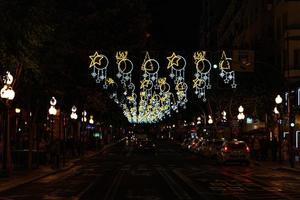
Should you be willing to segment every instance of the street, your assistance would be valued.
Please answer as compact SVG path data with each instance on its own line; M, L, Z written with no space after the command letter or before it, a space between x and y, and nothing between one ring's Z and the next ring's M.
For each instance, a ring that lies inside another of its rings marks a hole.
M79 161L75 166L68 170L42 178L33 182L0 193L0 199L102 199L106 200L119 199L177 199L181 200L186 199L299 199L300 195L298 191L300 184L300 179L297 172L292 172L277 170L272 170L255 165L245 166L236 165L220 166L209 160L202 159L197 155L182 151L179 146L166 141L158 143L157 153L135 152L131 146L128 146L124 143L120 143L101 153L89 159Z

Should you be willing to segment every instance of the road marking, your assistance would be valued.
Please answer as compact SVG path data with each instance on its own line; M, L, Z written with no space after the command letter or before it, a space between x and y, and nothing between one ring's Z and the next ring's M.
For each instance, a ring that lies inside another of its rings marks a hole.
M180 172L176 169L171 170L174 171L172 172L178 176L176 177L178 177L188 186L202 198L200 199L209 200L209 198L207 196L206 197L204 193L200 192L198 187L194 184L194 182Z
M155 167L155 168L163 178L166 182L170 188L178 198L178 199L183 200L190 200L192 199L184 189L179 185L175 181L166 170L161 166L159 167Z
M119 188L120 184L125 173L126 172L129 170L129 166L127 165L122 168L121 169L116 176L115 176L113 181L106 193L105 198L104 196L104 200L111 200L115 199L115 197Z

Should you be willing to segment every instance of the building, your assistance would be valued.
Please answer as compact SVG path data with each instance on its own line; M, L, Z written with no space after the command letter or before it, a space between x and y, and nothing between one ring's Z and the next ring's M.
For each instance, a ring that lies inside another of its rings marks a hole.
M296 147L299 147L300 135L300 118L299 114L300 100L300 17L299 13L300 7L300 1L296 0L230 0L227 5L223 15L213 28L209 27L208 31L212 32L217 30L217 36L211 39L210 43L213 43L218 49L233 50L232 55L241 51L247 52L254 52L252 70L247 70L243 72L255 72L253 73L248 73L244 76L253 76L253 74L259 76L263 75L260 80L262 87L266 84L266 92L269 93L268 100L269 104L266 106L266 110L272 110L270 106L275 106L274 98L277 93L282 94L283 100L283 111L285 115L283 118L284 130L285 134L292 130L295 131L295 141ZM291 128L290 125L295 122L295 128Z

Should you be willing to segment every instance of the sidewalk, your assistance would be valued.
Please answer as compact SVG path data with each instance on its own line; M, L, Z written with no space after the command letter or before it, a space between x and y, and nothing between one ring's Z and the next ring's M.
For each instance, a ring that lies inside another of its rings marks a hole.
M275 161L268 161L270 160L263 161L259 161L253 160L250 162L255 165L261 167L268 168L272 170L288 171L293 172L300 173L300 162L295 162L294 167L294 168L291 167L289 161L281 161L283 162Z
M28 183L32 182L41 178L57 173L69 170L70 169L75 166L75 163L82 159L88 158L100 153L106 149L114 145L115 143L111 144L109 144L102 147L101 150L95 151L91 151L87 152L84 156L74 159L67 161L64 167L59 169L54 169L49 165L45 166L41 166L37 169L20 171L14 171L12 176L4 178L0 178L0 192Z

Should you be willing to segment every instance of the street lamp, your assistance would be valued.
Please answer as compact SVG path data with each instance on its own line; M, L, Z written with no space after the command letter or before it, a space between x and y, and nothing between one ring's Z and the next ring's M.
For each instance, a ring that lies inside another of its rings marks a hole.
M228 120L227 119L226 115L227 115L226 111L224 110L222 113L223 122L224 121Z
M91 124L95 124L94 123L93 115L90 115L89 123Z
M274 107L273 112L277 115L279 115L279 111L278 111L277 107Z
M242 131L243 121L245 118L245 116L243 112L244 112L244 109L242 105L240 105L238 109L239 115L238 113L237 117L239 124L239 130L240 134Z
M239 113L243 113L244 111L244 109L242 105L240 105L238 109Z
M209 117L208 122L208 124L212 124L213 123L213 119L212 119L211 115L207 116Z
M21 109L19 108L15 108L16 117L15 118L15 131L17 144L17 148L19 148L20 143L19 141L21 140L19 139L20 137L18 134L19 119L19 115L21 111Z
M56 97L52 97L50 101L50 107L48 111L50 116L51 130L51 142L53 142L54 126L54 117L55 117L57 113L57 108L56 110L55 106L57 102L58 101L54 98Z
M277 95L275 99L276 104L281 104L282 102L282 97L279 95Z
M237 117L239 121L240 120L244 120L245 118L245 116L243 112L244 112L244 109L242 105L240 105L238 109L239 113Z
M86 133L86 126L87 118L87 114L86 110L84 110L81 115L81 120L80 131L80 135L83 147L82 148L82 154L84 154L85 150L85 144L84 144L86 139L85 138L87 134Z
M212 131L212 127L213 121L211 114L210 116L209 114L208 119L209 117L208 122L210 130L210 133L214 132ZM211 133L210 135L212 135Z
M15 113L18 114L22 111L21 110L20 108L15 108Z
M279 159L280 163L282 159L282 154L281 150L282 151L281 147L282 137L282 117L283 113L282 106L282 97L278 94L275 99L275 103L278 105L274 108L274 113L278 116L277 119L278 126L279 132L278 130L279 134L278 136L279 142ZM278 107L279 109L279 110L277 109Z
M87 117L87 112L85 110L82 112L82 116L81 121L85 123L86 121L87 123L87 119L86 115Z
M3 137L4 141L3 146L3 162L2 167L3 171L6 175L10 175L10 174L12 170L11 153L10 152L10 101L12 101L14 99L15 95L15 93L13 89L12 90L13 77L10 73L10 72L7 71L5 76L3 78L3 82L4 84L1 90L0 89L0 94L1 98L5 100L5 104L7 109L7 119L6 130L4 133Z
M76 138L77 140L78 135L76 130L76 135L74 129L75 124L74 123L76 119L77 121L78 116L76 112L77 110L76 106L74 104L71 109L71 115L70 113L71 123L71 133L73 138L72 142L73 140L73 146L76 146L74 145L75 141ZM80 133L79 140L81 143L81 135Z
M70 118L76 120L78 117L77 112L76 114L77 109L75 105L74 104L71 110L73 112L70 114Z

